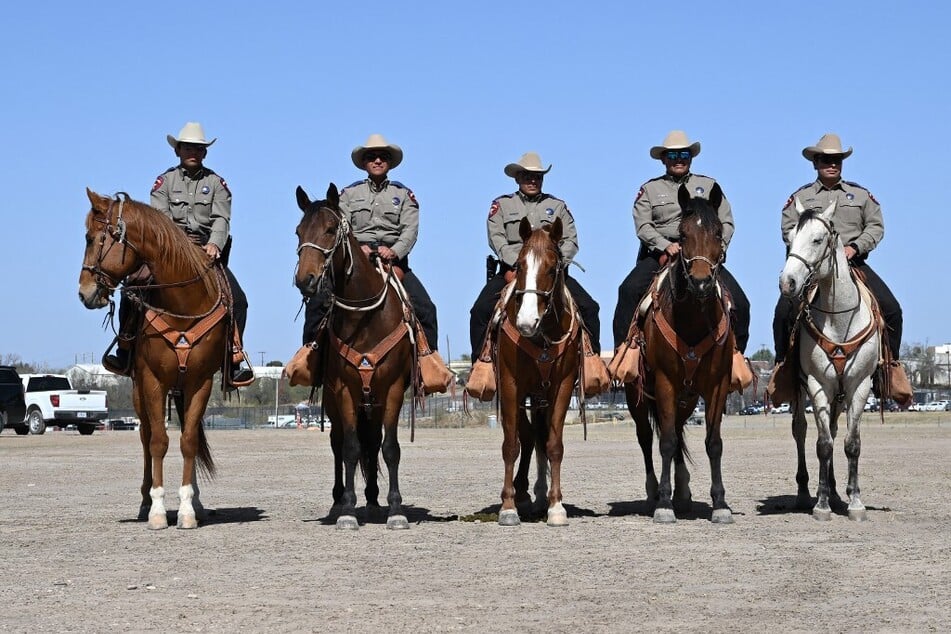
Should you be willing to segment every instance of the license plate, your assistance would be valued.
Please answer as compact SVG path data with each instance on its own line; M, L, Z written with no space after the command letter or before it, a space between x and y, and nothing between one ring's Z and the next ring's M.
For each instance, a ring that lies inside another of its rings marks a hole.
M87 417L87 413L85 412L78 412L77 415L78 418L85 418Z

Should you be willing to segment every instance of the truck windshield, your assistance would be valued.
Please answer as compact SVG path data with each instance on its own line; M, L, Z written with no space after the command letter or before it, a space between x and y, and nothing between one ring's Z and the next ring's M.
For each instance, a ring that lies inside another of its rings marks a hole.
M52 391L71 390L67 377L45 376L40 377L32 377L29 379L27 391L31 392L44 391Z

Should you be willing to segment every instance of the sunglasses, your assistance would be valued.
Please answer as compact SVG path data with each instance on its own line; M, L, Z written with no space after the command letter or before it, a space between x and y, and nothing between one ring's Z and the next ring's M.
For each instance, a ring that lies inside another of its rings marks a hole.
M519 179L526 182L533 181L542 181L544 177L543 173L524 171L522 171L519 176Z
M682 160L689 160L692 156L690 150L668 150L665 155L667 159L671 161Z
M373 162L379 159L384 162L389 162L391 158L389 152L366 152L363 156L364 162Z
M843 160L843 155L828 155L822 154L817 157L819 162L824 165L830 165L841 164Z

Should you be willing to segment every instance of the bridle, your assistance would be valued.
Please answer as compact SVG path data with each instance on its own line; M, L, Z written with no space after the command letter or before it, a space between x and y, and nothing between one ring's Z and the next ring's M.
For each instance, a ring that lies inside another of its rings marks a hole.
M329 288L333 288L335 282L333 268L329 264L337 252L338 248L343 248L342 256L346 265L344 273L348 279L353 272L354 260L351 244L347 238L351 232L351 226L349 220L341 213L327 206L318 207L317 213L324 210L331 214L338 220L338 224L333 243L329 248L309 241L301 243L297 249L298 261L295 271L295 278L300 266L300 256L305 248L313 248L322 254L325 259L324 267L317 281L318 289L324 284L325 279L329 279ZM381 306L385 300L390 284L385 283L381 291L375 296L364 300L360 300L355 304L345 302L340 299L331 290L331 300L334 305L350 312L369 312Z
M546 301L546 306L544 311L539 318L539 325L552 313L554 306L552 298L556 290L560 288L564 289L564 271L566 267L563 262L563 257L559 250L554 248L548 248L548 250L554 253L556 258L556 265L555 278L550 290L544 291L533 289L513 289L513 295L517 298L521 298L525 295L534 295ZM568 328L565 337L569 336L573 329L574 313L572 310L572 325ZM551 342L543 333L543 337L550 344L559 342Z
M855 306L840 310L826 310L810 304L806 299L809 295L809 290L818 284L817 274L824 261L829 259L834 280L837 275L838 262L835 256L836 251L834 246L838 241L839 236L832 221L828 221L818 216L814 216L810 219L819 222L827 231L828 235L822 253L814 262L810 262L797 253L790 251L788 257L798 260L806 267L807 273L806 279L801 289L801 297L803 301L803 309L807 315L807 319L811 319L808 315L809 311L814 310L826 314L843 314L855 311L861 302L860 296Z
M689 283L691 278L690 271L693 263L698 261L704 262L710 267L712 280L714 285L718 282L718 276L721 266L725 259L726 250L726 246L721 237L720 244L720 252L716 262L703 255L688 256L683 248L679 255L681 262L680 272L685 282ZM676 299L676 291L673 286L673 281L671 278L671 291ZM683 235L681 231L681 236L680 243L684 244Z
M102 263L112 248L118 245L122 245L123 249L129 248L138 255L138 251L134 245L128 242L126 232L127 228L125 221L122 216L125 202L129 201L129 194L119 191L111 201L104 218L94 217L94 220L104 226L100 233L97 259L93 266L84 264L81 270L90 272L95 278L97 289L101 294L111 295L121 283L102 269ZM118 208L115 223L112 222L112 211L118 202ZM107 249L105 244L107 235L112 237L113 241ZM125 250L121 257L125 258Z

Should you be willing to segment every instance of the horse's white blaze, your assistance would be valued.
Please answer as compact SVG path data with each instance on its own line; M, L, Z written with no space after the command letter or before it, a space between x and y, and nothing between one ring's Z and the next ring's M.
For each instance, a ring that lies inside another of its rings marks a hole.
M540 319L538 308L538 296L529 291L538 291L537 280L539 272L539 261L534 253L529 253L526 259L525 288L526 292L516 318L516 326L523 335L530 335L534 334Z

